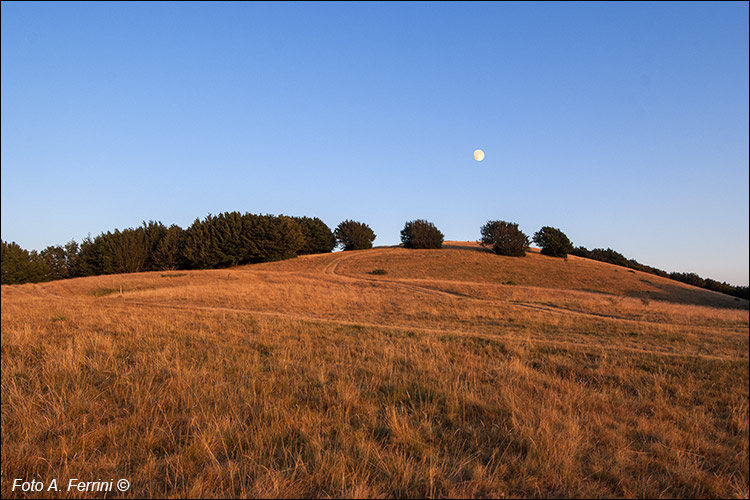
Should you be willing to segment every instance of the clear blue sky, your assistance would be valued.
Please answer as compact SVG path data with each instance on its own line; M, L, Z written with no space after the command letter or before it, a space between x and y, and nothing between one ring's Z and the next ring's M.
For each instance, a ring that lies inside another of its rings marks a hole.
M687 271L734 284L749 284L748 3L287 3L59 3L2 2L2 188L2 239L32 250L152 220L188 227L195 218L227 211L318 216L332 228L346 218L367 222L377 234L376 245L397 244L404 222L423 217L435 223L450 240L476 240L486 220L516 221L529 236L546 224L562 229L577 246L612 248L640 262L670 271ZM487 153L480 164L471 155L479 147Z

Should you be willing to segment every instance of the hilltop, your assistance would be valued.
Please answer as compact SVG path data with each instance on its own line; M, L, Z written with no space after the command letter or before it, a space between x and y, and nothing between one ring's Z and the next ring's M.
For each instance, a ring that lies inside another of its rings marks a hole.
M447 241L441 250L412 250L401 247L381 247L366 251L305 256L286 262L261 264L258 269L273 269L286 272L332 273L330 265L333 261L335 273L345 276L383 281L416 281L429 282L436 286L474 285L479 287L511 285L600 294L724 308L747 308L748 301L703 289L644 272L570 255L565 259L542 256L536 248L529 249L525 258L498 256L474 242ZM385 269L389 276L381 278L368 274L375 269Z
M125 477L133 484L129 496L310 497L561 496L748 497L748 302L638 271L572 256L565 260L530 252L523 258L498 256L471 242L447 242L441 250L412 250L396 247L301 256L295 259L214 270L153 272L89 277L35 284L2 286L3 497L21 496L11 488L14 478Z

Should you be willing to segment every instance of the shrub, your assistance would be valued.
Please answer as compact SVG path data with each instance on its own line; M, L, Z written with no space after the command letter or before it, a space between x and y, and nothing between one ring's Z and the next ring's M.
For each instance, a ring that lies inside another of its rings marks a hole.
M441 248L443 242L444 236L433 223L421 219L407 222L401 232L401 240L405 248L424 249L437 249Z
M372 248L372 243L376 236L372 230L367 224L350 220L345 220L338 225L334 232L335 237L339 245L343 246L344 250L355 250Z
M525 251L529 245L528 237L519 229L517 223L511 223L504 221L488 221L485 225L481 227L481 233L482 237L481 242L482 246L489 247L498 255L513 256L525 256Z
M533 241L541 247L541 254L556 257L565 257L573 251L573 245L565 234L559 229L547 226L543 226L538 232L533 235Z
M386 275L387 273L388 272L384 269L380 269L380 268L378 269L374 269L374 270L369 272L369 274L374 275Z

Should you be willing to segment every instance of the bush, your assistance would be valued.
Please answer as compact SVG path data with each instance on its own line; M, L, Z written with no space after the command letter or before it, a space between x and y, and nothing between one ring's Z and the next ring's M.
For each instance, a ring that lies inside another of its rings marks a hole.
M401 240L405 248L424 249L437 249L441 248L443 242L444 236L433 223L421 219L407 222L401 232Z
M482 246L489 247L498 255L513 256L525 256L525 251L529 245L529 238L518 227L518 223L511 223L504 221L489 221L480 229L482 237L481 242Z
M370 227L366 224L359 222L349 220L345 220L338 225L334 232L335 237L339 245L343 246L344 250L355 250L372 248L372 243L376 236Z
M533 235L533 241L541 247L541 253L544 255L564 258L573 251L573 245L565 234L559 229L547 226L543 226L538 232Z

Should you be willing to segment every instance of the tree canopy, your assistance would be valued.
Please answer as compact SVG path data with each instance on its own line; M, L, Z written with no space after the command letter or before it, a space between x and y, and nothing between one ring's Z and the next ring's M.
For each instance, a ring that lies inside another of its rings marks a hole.
M406 222L404 228L401 232L401 241L405 248L424 249L438 249L442 247L444 236L442 232L432 223L421 219Z
M334 232L335 237L338 243L345 250L356 250L372 248L372 243L376 236L372 229L365 223L349 220L345 220L338 225Z
M528 237L518 228L518 224L509 222L508 221L489 221L481 227L481 244L492 249L497 255L514 256L520 257L525 256L525 252L529 245Z

